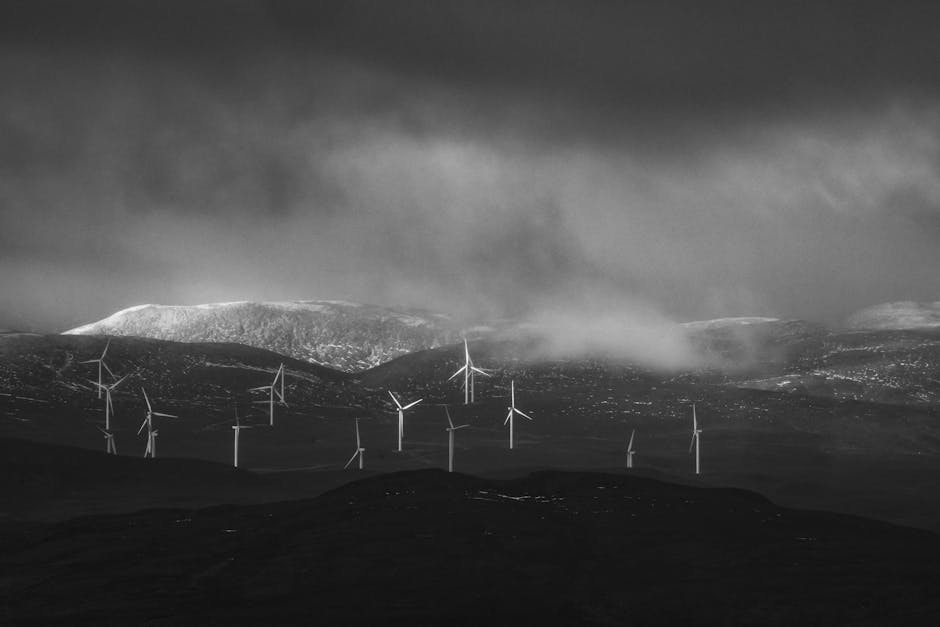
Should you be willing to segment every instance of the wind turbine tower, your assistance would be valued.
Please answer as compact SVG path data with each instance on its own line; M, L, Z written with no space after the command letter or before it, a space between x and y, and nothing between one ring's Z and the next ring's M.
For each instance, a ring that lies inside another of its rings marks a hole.
M404 406L399 401L391 391L388 392L397 407L398 411L398 452L402 451L403 426L404 418L404 411L420 403L424 399L420 399Z
M177 416L153 411L145 389L141 388L147 405L147 412L146 417L138 431L138 436L146 426L147 432L147 446L145 451L144 458L155 458L156 444L156 439L158 435L158 431L153 428L152 420L154 416L158 416L168 418L179 418Z
M692 408L693 420L692 439L690 443L689 452L691 452L694 445L695 450L695 474L700 476L700 438L702 431L697 425L697 421L695 403L693 403Z
M236 406L235 413L235 424L231 427L234 432L234 467L238 469L239 463L239 437L241 429L249 429L253 427L249 426L241 426Z
M98 379L97 383L98 387L98 398L102 399L102 384L103 370L106 370L113 377L113 373L107 365L104 360L110 345L110 338L109 338L103 351L100 357L96 359L93 359L80 362L81 364L96 363L98 364Z
M449 426L446 430L448 431L449 447L448 468L448 472L453 473L454 446L454 432L459 429L468 427L471 425L466 424L455 426L452 420L446 405L445 406L445 411Z
M365 450L361 445L359 426L359 417L356 417L355 422L355 428L357 448L355 453L349 460L344 467L344 469L348 468L351 463L358 457L359 462L358 463L359 470L362 470L364 465L364 454Z
M108 385L94 382L90 382L98 387L99 391L104 390L105 394L105 401L106 422L105 429L110 431L110 418L114 411L111 395L111 392L121 384L129 375L126 375L115 383Z
M514 390L514 381L511 381L511 404L508 409L509 411L503 425L509 424L509 447L512 451L514 447L514 415L517 414L531 421L534 419L515 407Z
M465 364L452 375L448 380L449 381L453 379L462 373L464 374L464 379L463 386L465 394L465 405L470 404L474 402L475 375L480 374L486 376L492 376L489 372L474 366L471 358L469 352L467 340L464 337L465 355Z
M109 431L105 429L102 429L99 425L98 430L102 432L106 441L106 452L110 454L117 455L116 447L113 434Z
M268 401L253 401L256 403L267 403L269 406L269 425L274 427L274 410L275 396L279 398L279 403L286 407L288 406L284 397L284 367L282 362L276 373L275 377L271 385L261 386L249 389L249 392L267 391L269 396Z
M635 434L635 429L633 429L630 437L627 449L627 461L626 465L628 469L633 469L633 456L636 452L633 446Z

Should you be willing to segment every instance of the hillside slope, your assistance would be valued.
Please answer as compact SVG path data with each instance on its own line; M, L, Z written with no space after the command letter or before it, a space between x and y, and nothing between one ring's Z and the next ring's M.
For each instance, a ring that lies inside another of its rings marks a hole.
M782 508L751 492L696 488L625 475L544 472L505 482L427 470L378 476L346 485L312 500L192 510L154 510L131 515L85 518L47 526L5 529L0 539L0 620L20 624L214 624L481 625L615 624L708 625L883 624L934 625L939 617L938 535L854 518Z
M460 336L455 323L445 316L421 310L405 310L337 301L289 301L285 302L240 302L185 306L141 305L120 311L102 320L69 330L65 334L134 336L183 342L219 342L238 343L280 353L297 359L328 366L349 372L367 369L400 355L457 341Z

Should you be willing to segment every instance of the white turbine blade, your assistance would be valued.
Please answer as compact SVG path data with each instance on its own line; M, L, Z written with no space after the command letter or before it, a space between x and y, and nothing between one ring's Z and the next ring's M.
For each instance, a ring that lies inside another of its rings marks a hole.
M467 339L465 338L464 337L465 353L465 357L466 363L470 363L470 358Z
M513 408L515 406L514 399L514 380L511 380L511 404Z
M449 411L446 405L444 407L446 415L450 428L453 429L454 427Z
M137 433L139 435L143 430L146 425L147 425L148 421L146 418L142 423Z
M697 435L697 433L693 433L692 438L690 443L689 452L691 452L694 446Z
M354 454L345 465L344 468L345 469L355 460L360 453L360 452L357 448L357 450Z
M518 414L527 419L533 422L533 418L532 418L520 410L514 408L514 411Z
M402 406L402 410L406 410L416 405L421 402L422 402L423 399L418 399L418 400L411 403L403 407Z
M112 390L118 387L123 381L127 379L130 375L125 375L120 379L116 382L110 385L110 387Z
M97 359L90 359L92 360L87 360L79 362L77 363L83 364L92 363L96 363L101 360Z
M459 369L452 375L448 379L449 382L451 380L466 370L467 366L466 364Z
M692 406L693 412L693 431L697 430L697 420L695 403L693 403L693 408Z
M493 376L488 372L482 369L472 366L471 365L471 370L474 372L481 374L488 377L489 377Z
M631 433L631 436L628 445L628 450L632 450L635 432L635 428Z
M104 434L105 434L106 437L110 437L110 435L108 431L107 431L103 428L99 426L96 426L96 428Z
M357 418L355 425L356 435L357 446L357 450L361 448L361 444L359 426L359 422Z
M104 368L109 374L109 375L113 377L115 376L113 372L102 359L101 364Z
M401 404L391 391L388 392L388 393L396 405L399 409L403 409Z
M164 413L156 412L152 412L152 415L161 417L170 418L178 418L178 416Z
M152 411L152 408L148 397L146 392L144 388L142 386L142 391L148 408L148 412Z
M511 418L513 414L513 411L510 407L510 409L505 420L504 421L504 425L508 423Z
M454 430L456 430L468 427L471 426L468 424L465 424L461 425L454 427Z
M103 384L96 382L97 381L88 380L89 383L103 390L107 390L107 386Z
M106 402L110 411L110 415L114 415L114 409L112 399L110 392L110 390L106 390Z
M260 391L264 391L272 389L272 386L260 386L253 388L249 388L248 392Z
M100 358L99 359L103 360L107 352L111 342L111 339L109 338L103 351Z

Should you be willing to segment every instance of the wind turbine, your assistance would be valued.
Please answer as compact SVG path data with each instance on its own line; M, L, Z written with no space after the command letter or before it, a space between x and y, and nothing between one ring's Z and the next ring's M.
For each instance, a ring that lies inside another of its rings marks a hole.
M514 438L514 414L517 414L531 421L534 419L515 407L514 392L514 381L511 381L511 404L508 409L509 411L503 425L508 423L510 436L509 443L510 444L509 448L513 450L514 444L513 436Z
M153 416L158 416L168 418L179 418L177 416L153 411L148 397L144 388L141 388L147 405L147 413L146 417L138 431L138 436L146 426L147 430L147 446L145 451L144 458L155 458L156 443L156 439L158 435L158 431L153 429L152 420Z
M275 375L275 377L271 385L257 387L249 389L249 392L266 391L269 393L269 399L266 401L253 401L256 403L265 403L269 404L269 422L270 426L274 427L274 409L275 395L277 395L280 403L286 407L288 406L284 398L284 366L281 364ZM280 382L280 389L277 388Z
M634 438L635 434L635 429L633 429L630 437L627 449L627 468L633 468L633 456L636 452L633 447Z
M398 409L398 452L402 451L403 426L404 418L404 411L420 403L424 399L420 399L407 405L403 406L390 390L389 394L396 405Z
M104 361L107 352L110 345L110 338L109 338L103 351L100 357L96 359L93 359L80 362L81 364L96 363L98 364L98 379L97 383L98 387L98 398L102 399L102 389L101 387L103 374L102 369L106 370L113 377L113 373Z
M452 375L448 380L449 381L453 379L463 372L464 380L463 386L465 393L465 405L475 402L474 401L475 374L481 374L485 376L492 376L487 372L474 366L469 353L468 344L466 338L464 338L465 354L465 364Z
M466 424L455 426L452 420L446 405L445 406L445 411L449 425L449 427L445 430L448 431L449 445L448 472L453 472L454 444L454 432L459 429L471 426Z
M110 417L114 411L111 395L111 392L121 384L129 375L126 375L115 383L108 385L94 382L94 381L91 382L99 388L99 392L104 389L106 402L105 404L106 416L106 422L105 429L110 430Z
M343 468L347 468L358 456L359 460L358 468L362 471L364 463L364 454L365 450L361 445L359 426L359 418L356 416L355 422L356 440L357 446L356 451Z
M117 455L116 447L113 434L109 431L98 426L98 430L102 432L107 442L106 447L106 452L110 454Z
M272 384L282 404L286 405L285 396L285 378L286 374L284 364L281 363L276 373L275 378ZM277 389L279 382L280 384L279 392Z
M689 452L691 452L694 445L695 450L695 474L700 475L700 437L702 430L698 428L696 415L695 402L692 406L693 421L692 438L690 443Z
M253 427L249 426L240 425L237 407L235 409L235 424L231 427L234 431L234 467L237 468L238 466L239 437L241 429L249 429Z

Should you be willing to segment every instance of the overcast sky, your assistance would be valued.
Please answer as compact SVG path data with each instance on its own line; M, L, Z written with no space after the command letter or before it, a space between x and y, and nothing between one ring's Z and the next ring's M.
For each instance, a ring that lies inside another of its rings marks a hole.
M928 3L647 2L243 2L35 1L2 3L0 26L0 326L46 330L66 329L134 304L330 298L419 306L481 317L600 307L680 320L736 315L777 315L837 323L857 308L890 300L940 300L940 14Z

